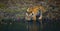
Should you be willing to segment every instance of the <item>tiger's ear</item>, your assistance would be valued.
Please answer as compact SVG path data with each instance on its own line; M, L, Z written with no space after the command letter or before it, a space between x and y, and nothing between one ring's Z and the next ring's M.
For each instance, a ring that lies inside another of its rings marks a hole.
M27 12L29 12L29 8L28 7Z

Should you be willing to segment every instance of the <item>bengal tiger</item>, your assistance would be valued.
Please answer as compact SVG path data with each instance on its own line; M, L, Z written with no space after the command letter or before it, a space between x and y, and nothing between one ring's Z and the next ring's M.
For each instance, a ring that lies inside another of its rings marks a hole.
M27 9L25 17L26 21L31 21L32 20L35 25L37 20L38 19L41 25L41 29L43 27L42 24L42 19L43 15L42 15L45 11L46 13L46 8L42 6L34 6L30 7ZM33 28L35 26L34 24ZM35 30L35 29L34 28L34 30Z
M34 7L29 7L27 10L25 18L27 20L31 20L36 21L37 19L37 18L41 20L42 19L42 15L45 11L46 13L46 8L42 6L32 6Z

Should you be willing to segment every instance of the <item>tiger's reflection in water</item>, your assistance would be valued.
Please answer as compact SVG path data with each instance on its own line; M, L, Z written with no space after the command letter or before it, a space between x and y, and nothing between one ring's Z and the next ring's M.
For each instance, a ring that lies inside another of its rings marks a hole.
M40 31L40 24L37 20L35 24L32 20L28 22L27 23L27 28L26 26L27 30L28 31Z

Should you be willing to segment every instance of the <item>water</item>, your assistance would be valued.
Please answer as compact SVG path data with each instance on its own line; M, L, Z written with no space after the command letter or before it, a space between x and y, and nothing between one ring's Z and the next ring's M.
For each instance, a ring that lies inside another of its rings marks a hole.
M24 22L26 23L22 22L15 22L11 24L7 23L8 24L0 24L0 31L59 31L59 29L60 23L56 22L48 23L43 23L42 29L39 22L36 22L35 24L32 22Z

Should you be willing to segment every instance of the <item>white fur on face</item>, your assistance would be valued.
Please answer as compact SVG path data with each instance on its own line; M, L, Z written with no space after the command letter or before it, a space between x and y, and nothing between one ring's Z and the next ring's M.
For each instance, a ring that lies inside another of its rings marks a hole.
M32 16L32 13L28 14L27 12L26 15L27 16Z
M28 13L26 13L26 16L28 16Z
M27 20L31 20L32 13L28 14L27 12L26 15L25 19Z
M30 13L29 16L32 16L32 13Z

